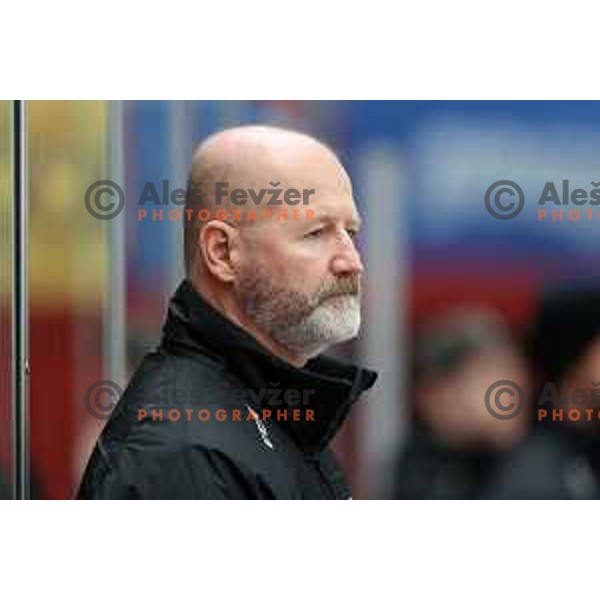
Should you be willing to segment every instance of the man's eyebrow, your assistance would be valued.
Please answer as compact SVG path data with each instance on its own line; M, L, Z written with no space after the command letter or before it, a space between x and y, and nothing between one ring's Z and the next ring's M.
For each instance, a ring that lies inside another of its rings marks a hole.
M330 215L326 214L316 214L312 220L314 222L319 222L321 223L326 222L331 223L339 220ZM349 225L360 229L362 225L362 220L359 215L355 217L351 217L348 221Z

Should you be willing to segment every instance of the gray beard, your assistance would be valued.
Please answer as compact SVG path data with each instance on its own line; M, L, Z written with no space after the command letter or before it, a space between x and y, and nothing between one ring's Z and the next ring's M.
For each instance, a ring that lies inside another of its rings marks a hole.
M323 286L312 296L276 286L257 269L242 278L236 290L237 298L246 314L251 317L257 326L279 344L295 354L311 357L317 355L330 345L344 342L357 336L361 324L360 307L360 294L358 282L346 280Z

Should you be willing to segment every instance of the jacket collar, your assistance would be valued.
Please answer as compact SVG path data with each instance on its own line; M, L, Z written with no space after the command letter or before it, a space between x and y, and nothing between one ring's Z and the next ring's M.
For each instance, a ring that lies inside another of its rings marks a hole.
M168 316L163 331L163 346L168 347L174 345L192 352L207 352L223 361L227 369L233 372L253 393L250 402L257 409L271 408L274 418L277 410L287 409L287 420L277 420L281 425L288 429L304 452L310 454L317 453L326 447L338 430L361 393L371 388L377 379L377 373L321 355L311 360L302 368L297 368L274 355L258 343L255 338L232 322L214 308L199 295L188 280L183 280L170 302ZM291 418L293 410L299 408L301 420L295 421ZM305 418L308 410L313 411L314 422ZM298 390L293 397L284 395L286 390Z

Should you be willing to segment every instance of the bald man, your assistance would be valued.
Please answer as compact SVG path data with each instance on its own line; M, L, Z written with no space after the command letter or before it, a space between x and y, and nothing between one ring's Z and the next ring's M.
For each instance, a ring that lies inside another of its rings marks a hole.
M146 356L112 415L93 452L78 494L79 498L298 499L348 499L352 495L329 446L357 398L374 384L376 373L321 355L328 346L354 338L359 331L362 263L354 241L360 226L349 177L332 150L308 135L272 127L250 126L220 131L203 142L194 154L187 194L184 227L186 278L171 300L161 343L157 351Z

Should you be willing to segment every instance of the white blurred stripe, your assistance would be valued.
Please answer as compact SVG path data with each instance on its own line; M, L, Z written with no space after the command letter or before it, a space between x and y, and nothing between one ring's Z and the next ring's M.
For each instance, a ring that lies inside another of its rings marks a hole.
M169 106L169 137L170 141L169 168L170 190L186 188L188 173L191 163L193 147L192 130L192 104L187 101L170 101ZM164 222L168 229L167 243L168 261L168 273L165 281L166 289L166 298L170 297L181 280L184 276L183 225L182 221ZM179 209L184 216L184 206L169 206L169 208Z
M379 372L379 378L363 407L361 435L361 472L369 497L388 496L391 490L393 458L399 443L404 421L405 360L403 343L404 329L406 263L407 259L405 225L406 186L405 163L401 154L391 145L381 143L377 145L371 144L361 157L359 165L361 188L365 194L366 246L363 252L366 271L366 288L363 332L361 336L361 361Z
M109 178L122 187L125 193L125 206L122 212L116 217L107 221L108 251L108 269L105 290L104 315L103 323L104 327L104 369L106 377L123 388L125 384L126 370L126 218L128 209L126 173L125 164L124 101L110 101L109 106L109 133L108 150Z

